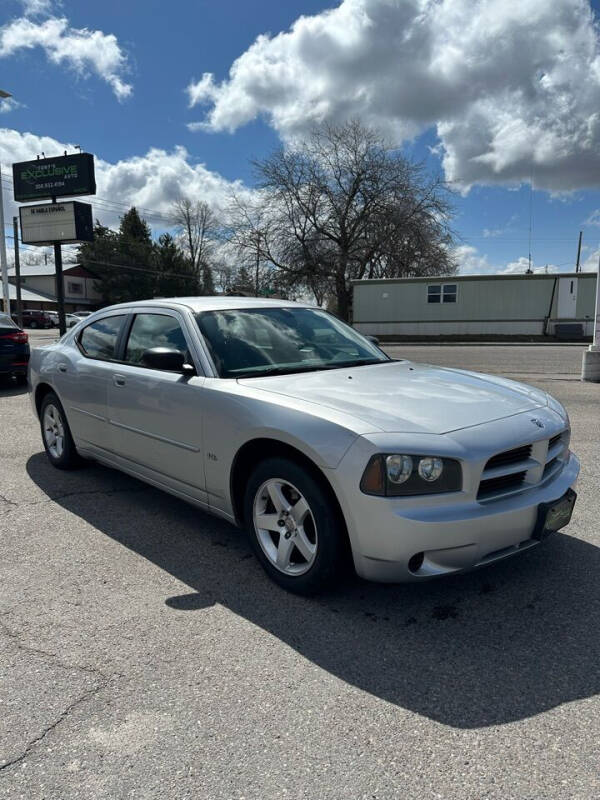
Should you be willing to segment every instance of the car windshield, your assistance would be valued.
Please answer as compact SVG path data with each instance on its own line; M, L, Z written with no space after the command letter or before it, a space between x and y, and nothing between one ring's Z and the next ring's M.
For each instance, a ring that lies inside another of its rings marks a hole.
M328 313L320 310L301 307L266 307L251 309L233 309L203 312L197 315L198 326L206 341L219 376L223 378L240 378L293 373L388 362L389 358L374 344Z

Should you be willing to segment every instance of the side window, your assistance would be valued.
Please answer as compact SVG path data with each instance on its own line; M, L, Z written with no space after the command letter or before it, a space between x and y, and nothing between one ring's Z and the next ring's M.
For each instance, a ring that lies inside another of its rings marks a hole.
M115 350L119 334L124 321L126 319L125 315L116 315L103 318L85 327L79 337L79 344L81 349L85 355L91 358L107 360L111 360L115 358Z
M143 354L146 350L157 347L165 347L187 353L188 347L179 322L173 317L160 314L146 313L136 315L128 339L125 356L125 362L136 365L143 365Z

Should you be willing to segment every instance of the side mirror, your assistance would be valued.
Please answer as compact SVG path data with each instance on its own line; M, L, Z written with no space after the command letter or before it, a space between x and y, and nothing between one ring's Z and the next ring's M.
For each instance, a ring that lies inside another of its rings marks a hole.
M379 346L380 343L378 338L372 335L366 335L365 333L365 338L375 345Z
M186 362L186 357L184 353L178 350L164 347L154 347L143 352L142 359L143 365L152 368L165 371L177 372L189 375L197 374L194 367Z

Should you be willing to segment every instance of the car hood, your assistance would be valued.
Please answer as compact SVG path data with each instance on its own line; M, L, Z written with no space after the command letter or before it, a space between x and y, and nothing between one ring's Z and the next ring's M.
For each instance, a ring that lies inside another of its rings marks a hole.
M389 432L413 432L441 434L507 417L547 405L547 395L543 391L499 377L484 375L472 372L401 361L359 367L239 380L240 384L326 407L352 416L373 426L373 430Z

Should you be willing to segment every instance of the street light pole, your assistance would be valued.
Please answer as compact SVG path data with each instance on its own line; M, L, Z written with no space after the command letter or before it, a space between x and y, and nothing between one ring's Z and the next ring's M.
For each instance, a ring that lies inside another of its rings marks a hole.
M0 265L2 277L3 309L5 313L10 315L10 302L7 261L5 232L4 203L2 183L1 164L0 165Z
M593 341L588 350L583 352L582 369L582 373L581 377L583 381L600 382L600 259L599 257L598 273L596 277L596 295L594 324Z

